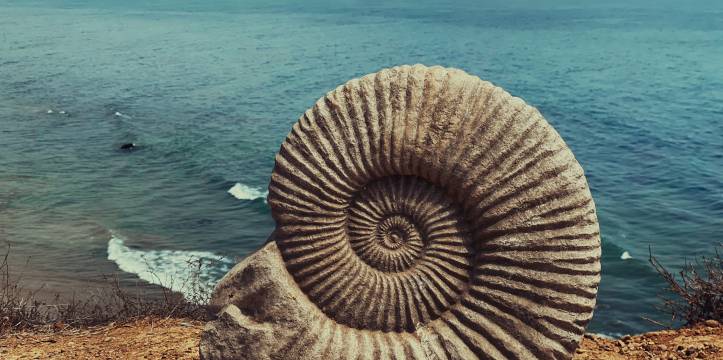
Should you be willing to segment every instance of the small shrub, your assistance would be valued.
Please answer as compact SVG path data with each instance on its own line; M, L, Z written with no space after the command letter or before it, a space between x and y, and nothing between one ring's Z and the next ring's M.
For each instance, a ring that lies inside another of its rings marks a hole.
M22 273L16 274L12 273L9 261L10 250L9 246L0 263L0 335L12 331L33 328L44 328L54 330L70 327L81 327L114 323L124 323L147 317L168 318L172 317L204 320L208 318L207 304L211 294L200 284L198 275L207 264L203 264L200 259L189 259L189 266L198 271L190 275L188 279L180 279L182 289L193 289L186 299L183 295L161 286L160 294L150 294L148 288L142 286L140 282L134 287L122 286L117 276L103 276L104 283L78 299L74 294L69 300L56 295L52 302L39 301L37 295L44 287L32 290L23 287Z
M693 263L686 263L679 272L677 277L662 266L658 260L650 253L649 260L652 265L668 284L666 290L669 294L662 296L663 303L660 307L661 310L671 315L672 321L683 321L687 325L693 325L710 319L719 321L723 321L723 260L718 250L723 244L720 244L714 248L714 255L710 257L702 257Z

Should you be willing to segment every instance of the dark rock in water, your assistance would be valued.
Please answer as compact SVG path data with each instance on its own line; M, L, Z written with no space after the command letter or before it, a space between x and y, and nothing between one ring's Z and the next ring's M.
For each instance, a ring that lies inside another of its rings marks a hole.
M126 143L120 146L121 151L122 150L132 150L136 148L136 145L133 143Z

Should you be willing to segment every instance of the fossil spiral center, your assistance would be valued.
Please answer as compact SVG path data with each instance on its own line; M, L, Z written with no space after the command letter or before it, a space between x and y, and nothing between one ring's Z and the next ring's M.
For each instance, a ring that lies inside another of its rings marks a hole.
M377 226L376 235L380 244L388 250L392 251L397 250L411 242L421 242L418 230L417 230L415 225L406 217L401 215L395 215L385 219Z
M394 248L398 247L404 240L404 235L401 234L395 230L388 234L385 238L385 244L387 247Z
M361 260L371 267L384 272L394 273L403 272L413 267L423 253L425 247L424 234L417 225L418 217L410 207L410 199L393 188L391 180L387 180L369 185L352 205L349 240L351 246Z
M470 244L470 232L459 207L448 198L444 190L419 177L391 175L371 180L364 185L355 188L350 197L345 199L343 210L319 223L313 230L318 232L313 243L299 234L295 240L282 243L281 247L289 268L302 289L321 310L336 321L351 327L362 329L402 332L414 332L419 324L424 324L438 318L456 304L469 287L474 260Z
M461 228L461 217L456 208L446 197L440 189L418 178L411 176L392 176L379 179L368 184L360 190L350 203L347 221L348 240L352 250L360 260L370 267L391 275L405 273L412 270L420 264L427 255L435 256L443 251L459 254L462 259L461 264L466 264L468 251L465 244L465 236ZM467 273L464 268L461 273Z

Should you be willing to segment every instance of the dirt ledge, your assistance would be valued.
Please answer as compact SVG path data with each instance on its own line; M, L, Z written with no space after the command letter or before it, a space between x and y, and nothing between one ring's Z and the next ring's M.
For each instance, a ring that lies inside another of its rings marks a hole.
M0 359L68 359L76 360L93 359L198 359L198 340L203 326L201 322L182 319L152 319L148 318L128 324L120 325L111 324L106 326L83 329L63 329L62 324L45 330L13 333L0 338ZM599 359L723 359L723 326L713 321L695 327L676 330L667 330L626 337L616 340L606 339L587 334L574 359L578 360Z
M581 346L576 353L575 360L600 359L622 360L633 359L656 359L660 360L687 359L723 359L723 327L718 322L710 320L694 327L675 330L664 330L632 336L625 336L620 339L614 340L597 337L593 335L586 335Z
M14 333L0 338L0 359L75 359L79 360L126 359L198 359L198 340L203 326L202 322L180 319L155 319L147 318L129 324L119 325L111 324L104 326L85 329L62 329L62 325L57 325L53 329Z

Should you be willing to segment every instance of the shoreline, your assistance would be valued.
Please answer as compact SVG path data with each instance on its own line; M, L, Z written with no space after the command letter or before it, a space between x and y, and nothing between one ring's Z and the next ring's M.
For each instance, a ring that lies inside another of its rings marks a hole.
M80 359L135 359L139 358L152 359L199 359L198 346L200 335L205 323L201 321L182 318L147 318L123 324L111 323L107 325L82 328L65 327L61 324L56 324L31 330L8 333L0 337L0 356L4 359L35 359L46 358L75 360ZM723 359L723 325L710 320L696 326L672 330L655 331L632 336L628 335L618 339L609 339L590 334L585 335L575 355L573 360L618 359Z

